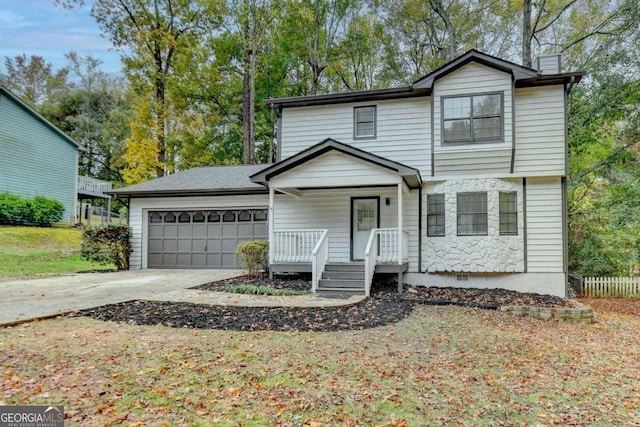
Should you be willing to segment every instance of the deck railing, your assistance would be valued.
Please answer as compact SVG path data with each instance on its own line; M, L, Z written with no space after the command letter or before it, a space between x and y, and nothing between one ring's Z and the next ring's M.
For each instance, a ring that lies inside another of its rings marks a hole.
M328 230L324 230L320 238L312 251L312 293L315 293L320 279L324 270L329 257L329 247Z
M85 176L78 176L78 194L98 197L105 198L111 197L104 192L111 191L113 183Z
M272 263L312 263L313 252L317 244L323 235L328 230L320 229L308 229L304 230L282 230L273 232L272 253Z

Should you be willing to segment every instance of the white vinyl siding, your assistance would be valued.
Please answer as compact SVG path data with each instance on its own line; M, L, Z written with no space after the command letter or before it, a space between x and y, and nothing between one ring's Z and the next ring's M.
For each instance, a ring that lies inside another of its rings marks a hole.
M129 224L132 230L131 244L133 251L130 257L130 269L146 268L147 254L147 243L148 211L157 211L174 210L179 211L203 209L248 208L266 208L268 204L268 195L237 196L214 196L180 197L138 198L132 198L129 207Z
M351 217L351 197L380 197L380 226L393 228L397 227L397 187L382 188L354 189L348 191L331 189L323 190L305 190L302 198L296 198L286 195L276 195L274 210L274 231L294 229L329 229L329 254L331 262L346 262L350 261ZM403 193L403 229L409 232L410 271L417 271L418 249L418 194L416 189L409 194ZM391 202L386 206L386 198Z
M511 146L499 149L486 149L478 147L480 149L472 150L467 150L437 151L434 153L435 159L435 177L458 176L468 175L475 176L486 174L494 175L499 174L509 175L510 167L512 151Z
M510 75L486 66L475 63L470 63L436 81L434 85L433 102L434 170L437 177L469 175L510 173L512 133L512 85ZM500 142L492 142L455 145L443 143L441 137L443 116L441 110L443 97L479 95L501 93L503 105L502 130L502 137Z
M527 179L526 193L527 221L527 259L529 272L563 272L563 227L562 214L563 216L561 178L541 178L539 179Z
M527 176L543 176L553 175L560 176L566 174L566 148L565 135L566 129L564 103L564 89L562 85L536 88L517 89L515 94L516 114L516 147L514 173Z
M372 102L328 105L307 107L287 108L282 110L281 159L287 158L327 138L331 138L369 152L420 170L422 176L430 176L430 99L427 97L380 101L376 103L376 139L354 139L353 118L353 107L370 106Z
M331 151L277 176L271 179L270 185L276 188L306 187L345 186L396 184L401 183L401 178L396 172L353 157L349 155Z

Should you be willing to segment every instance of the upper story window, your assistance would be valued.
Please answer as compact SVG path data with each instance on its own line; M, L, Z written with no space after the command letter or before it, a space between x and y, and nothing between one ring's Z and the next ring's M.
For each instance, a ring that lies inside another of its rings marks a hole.
M483 94L464 96L443 97L442 101L443 123L443 142L448 143L472 143L501 141L503 137L503 93L498 93Z
M371 139L376 138L376 106L365 106L361 107L354 107L354 139Z

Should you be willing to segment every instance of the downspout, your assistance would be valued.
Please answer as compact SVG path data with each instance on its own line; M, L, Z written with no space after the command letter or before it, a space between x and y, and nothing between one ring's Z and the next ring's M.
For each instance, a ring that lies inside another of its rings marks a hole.
M516 152L516 137L515 114L515 79L513 75L512 76L511 104L512 128L512 149L511 156L510 173L513 174L514 172L514 168Z

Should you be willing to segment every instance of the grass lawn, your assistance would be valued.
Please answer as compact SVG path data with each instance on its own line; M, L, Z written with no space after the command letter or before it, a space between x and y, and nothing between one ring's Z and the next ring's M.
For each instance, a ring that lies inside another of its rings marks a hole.
M75 229L51 227L50 228L32 227L0 226L0 279L26 278L91 270L111 269L116 268L112 265L103 265L84 260L79 253L81 237L81 230Z
M85 318L68 317L17 326L0 331L0 404L65 405L69 425L187 425L191 426L342 425L428 426L525 425L639 425L640 421L640 319L639 315L600 312L598 323L591 325L513 317L505 313L456 307L417 306L411 316L396 324L367 330L318 333L255 332L251 333L116 324Z

